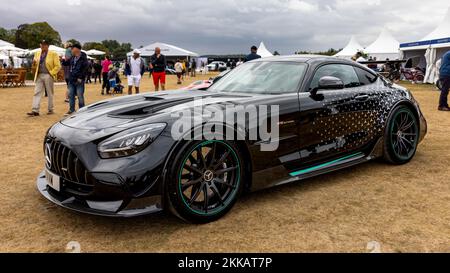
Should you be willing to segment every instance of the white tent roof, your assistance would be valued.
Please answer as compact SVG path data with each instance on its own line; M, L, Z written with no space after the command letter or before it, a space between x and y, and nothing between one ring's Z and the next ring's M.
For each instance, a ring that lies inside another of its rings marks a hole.
M104 55L107 53L99 50L93 49L90 50L85 53L89 56L89 55L92 56L99 56Z
M339 52L334 56L343 58L347 57L349 58L353 57L356 53L363 50L364 48L357 40L355 37L356 36L352 36L348 44Z
M258 48L257 54L261 56L262 58L271 57L274 55L268 50L263 42L261 42Z
M392 35L387 29L383 29L383 30L377 39L377 40L367 47L365 48L364 52L370 55L371 54L398 54L399 52L400 44Z
M0 47L5 46L14 46L14 44L7 42L3 40L0 40Z
M17 56L22 55L28 51L23 49L13 46L15 45L6 45L4 46L0 46L0 53L2 53L9 56Z
M51 45L50 44L49 49L50 51L54 51L59 55L61 56L65 54L65 49L57 46ZM42 49L39 48L29 51L29 53L33 54L41 50Z
M65 55L66 49L57 46L51 45L50 44L49 49L50 51L54 51L55 52L59 55L61 56ZM29 54L34 54L42 49L38 48L30 51L29 50ZM83 50L81 51L87 54L87 52Z
M0 53L0 60L7 60L10 58L8 56L2 53Z
M172 45L158 42L157 42L142 48L137 49L141 52L141 56L152 56L154 53L155 48L158 47L161 49L161 53L166 56L173 57L173 56L182 57L196 57L199 55L198 54ZM126 55L130 56L134 53L130 52Z

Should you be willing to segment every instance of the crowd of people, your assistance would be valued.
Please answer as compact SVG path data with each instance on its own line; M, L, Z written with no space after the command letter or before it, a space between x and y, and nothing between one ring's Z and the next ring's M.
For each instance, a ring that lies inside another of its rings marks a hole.
M78 99L78 107L82 109L85 105L84 93L86 84L97 83L97 79L101 86L101 95L110 94L122 94L124 89L122 84L118 66L113 63L109 56L105 56L102 61L96 60L89 60L86 54L82 50L81 44L76 44L66 43L64 56L60 57L56 52L49 50L49 43L43 39L40 44L40 51L37 51L33 59L33 66L35 69L35 87L31 112L27 113L28 116L35 117L40 115L40 103L44 93L48 98L48 115L54 114L54 84L57 79L58 72L63 68L65 81L67 86L65 102L69 103L69 109L66 115L70 115L76 111L76 102ZM133 86L136 94L140 94L140 86L142 78L147 68L139 50L135 49L132 55L125 60L123 72L127 79L128 91L129 96L133 94ZM166 80L166 70L168 66L166 56L161 53L161 49L157 47L154 54L150 58L148 66L150 77L153 77L154 91L165 90ZM177 83L181 85L187 73L192 77L196 77L197 65L196 60L189 61L178 59L173 67L177 76ZM257 53L257 47L252 45L250 54L245 58L245 62L261 58ZM232 69L244 62L240 61L238 63L229 61L226 68ZM201 71L206 71L207 67L206 63L202 61L201 66Z
M107 55L102 61L94 60L88 60L87 54L83 52L80 44L75 44L65 43L65 55L60 57L56 52L49 50L49 43L43 39L40 44L40 51L37 51L33 59L33 66L35 70L35 78L34 76L35 87L31 112L27 113L28 116L35 117L40 115L40 107L41 99L45 93L48 98L48 115L54 114L54 84L57 79L58 72L63 68L65 81L67 86L66 97L66 101L69 105L69 109L66 115L70 115L76 111L76 102L78 99L78 107L82 109L85 105L84 93L86 84L97 83L97 79L101 85L101 94L119 94L123 93L124 86L122 84L118 66L113 64L112 60ZM135 94L139 94L141 80L146 70L144 58L140 57L140 50L134 50L133 55L125 60L124 65L124 74L127 78L128 90L128 94L132 95L134 86ZM149 65L150 75L153 79L155 91L165 90L167 61L160 48L155 48L155 54L151 56ZM187 69L183 65L181 73Z
M49 50L49 43L44 40L40 43L41 50L36 52L33 61L35 72L34 76L35 86L31 112L26 114L32 117L40 116L40 103L44 93L48 98L48 115L54 114L54 83L57 79L58 72L63 68L67 87L66 100L70 106L66 115L70 115L76 111L76 100L78 100L78 108L85 107L85 85L93 82L102 84L101 94L122 94L124 89L119 73L119 69L107 55L102 61L88 59L87 55L81 50L81 44L65 44L66 52L61 58L56 52ZM141 52L136 48L131 56L124 61L124 74L127 78L128 94L132 95L134 86L135 93L139 95L141 81L146 69L145 61L141 56ZM155 48L155 53L151 56L148 66L153 82L155 91L165 90L166 79L167 59L161 52L161 48ZM447 99L450 87L450 50L442 57L440 71L440 85L441 93L438 110L443 111L450 111ZM195 61L189 62L178 59L173 67L177 76L177 83L181 84L187 72L194 78L198 66ZM250 61L261 58L257 53L257 47L252 45L250 54L246 56L244 62ZM354 60L358 61L362 56L355 55ZM372 70L380 70L373 65ZM385 65L388 70L389 61ZM231 69L240 64L234 66L230 64ZM207 65L202 63L203 68Z

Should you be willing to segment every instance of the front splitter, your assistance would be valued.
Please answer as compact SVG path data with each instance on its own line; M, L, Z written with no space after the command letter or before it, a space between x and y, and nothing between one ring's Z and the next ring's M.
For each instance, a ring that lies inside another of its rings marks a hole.
M123 209L119 210L122 206L124 200L120 200L111 202L103 202L77 199L76 197L66 197L59 195L49 188L45 175L45 170L37 177L37 187L39 192L47 199L58 206L78 212L99 216L124 218L135 217L157 213L163 211L161 204L161 196L155 196L156 200L150 204L146 204L143 208L128 208L132 206L132 202Z

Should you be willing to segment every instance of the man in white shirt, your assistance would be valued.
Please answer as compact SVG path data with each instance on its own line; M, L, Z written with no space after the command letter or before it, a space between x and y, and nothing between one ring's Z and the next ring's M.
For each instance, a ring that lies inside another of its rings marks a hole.
M144 61L140 56L140 51L136 49L133 51L133 55L127 62L125 68L125 72L127 76L128 84L128 94L132 96L132 89L134 85L136 92L136 94L139 94L140 90L139 89L141 78L145 71L145 66Z

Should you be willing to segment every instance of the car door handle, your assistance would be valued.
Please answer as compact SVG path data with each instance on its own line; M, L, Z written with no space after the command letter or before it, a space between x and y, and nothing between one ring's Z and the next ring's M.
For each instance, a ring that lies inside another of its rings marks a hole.
M359 95L355 97L355 100L360 101L366 101L370 98L369 95Z

